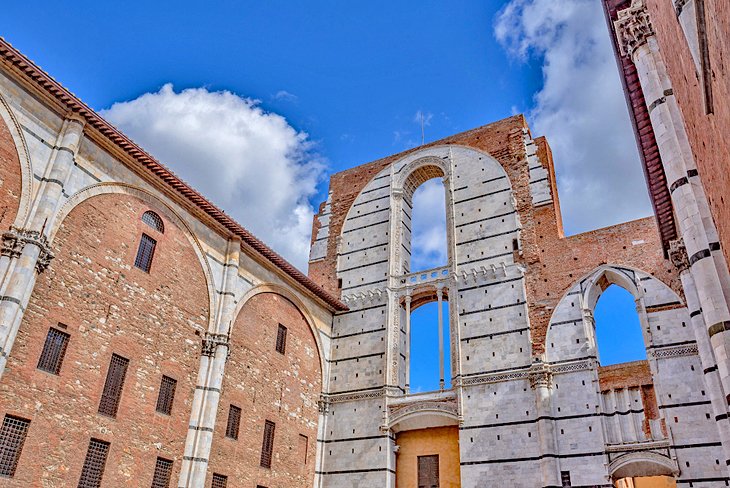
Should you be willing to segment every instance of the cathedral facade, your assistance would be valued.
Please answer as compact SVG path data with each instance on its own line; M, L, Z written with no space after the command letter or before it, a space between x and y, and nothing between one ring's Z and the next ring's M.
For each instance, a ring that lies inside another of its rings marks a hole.
M729 147L720 136L728 123L721 49L727 37L710 28L729 17L705 15L715 0L675 1L668 16L663 0L603 0L656 215L572 236L564 236L552 154L546 139L532 134L523 116L518 115L332 175L328 195L314 219L308 277L300 272L149 155L6 42L0 40L0 413L0 482L3 486L332 488L491 487L717 487L730 485L730 280L722 174L713 173L715 158ZM647 360L602 366L593 314L601 295L614 284L632 295ZM434 178L444 193L447 262L433 269L413 268L414 193ZM412 353L412 312L435 302L439 375L432 391L417 391L410 380L424 358ZM679 75L691 68L696 84ZM703 144L698 126L713 136Z

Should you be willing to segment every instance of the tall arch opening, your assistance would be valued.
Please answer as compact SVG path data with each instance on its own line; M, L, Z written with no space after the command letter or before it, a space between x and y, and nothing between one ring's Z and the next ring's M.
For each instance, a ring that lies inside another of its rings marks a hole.
M410 393L419 393L451 388L451 382L449 309L448 295L444 294L441 304L441 335L439 340L439 302L431 297L414 301L410 317L410 342L409 353L406 359L409 363L410 377L406 380Z
M404 199L402 229L402 245L405 252L402 269L404 274L433 269L444 266L449 262L446 202L446 192L443 179L444 173L440 166L426 165L417 168L407 177L403 185Z
M635 361L646 360L647 356L639 318L634 298L627 290L615 284L611 284L601 293L594 310L598 356L601 366L606 366Z

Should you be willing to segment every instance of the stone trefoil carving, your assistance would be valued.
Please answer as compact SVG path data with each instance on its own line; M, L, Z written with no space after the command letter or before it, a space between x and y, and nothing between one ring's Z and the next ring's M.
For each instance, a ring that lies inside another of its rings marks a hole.
M230 336L226 334L217 334L206 332L202 340L201 349L201 355L211 357L215 355L218 346L226 346L227 351L226 361L230 355Z
M636 49L646 43L648 38L655 34L646 6L643 0L634 0L630 7L617 12L617 19L614 23L619 48L622 56L631 56Z
M670 241L669 253L669 257L672 263L680 272L689 269L689 264L687 252L683 239L680 238Z
M2 248L0 252L3 256L7 256L13 259L19 258L26 244L31 244L39 247L39 255L36 264L37 273L41 273L47 269L51 261L54 257L49 244L45 235L38 231L20 228L12 226L10 230L2 234Z

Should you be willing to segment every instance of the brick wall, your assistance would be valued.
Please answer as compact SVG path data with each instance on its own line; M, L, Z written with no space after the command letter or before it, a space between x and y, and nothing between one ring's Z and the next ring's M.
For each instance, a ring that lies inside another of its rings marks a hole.
M2 172L0 172L0 232L6 231L13 222L17 214L21 190L21 180L20 165L17 151L15 147L14 142L8 128L4 122L0 117L0 168L2 168Z
M730 183L730 173L727 168L730 157L730 143L727 135L730 131L730 106L727 102L730 97L730 61L726 58L730 52L730 3L725 0L705 0L708 46L713 79L714 114L705 114L701 80L698 76L688 45L674 9L673 2L662 0L647 0L647 5L675 95L683 115L689 139L702 181L707 194L726 260L730 261L730 200L725 201Z
M236 480L235 486L262 486L311 487L313 483L315 454L316 450L319 393L321 389L321 374L316 344L309 327L299 311L291 302L277 294L265 293L254 296L242 308L233 326L231 355L227 364L216 424L208 480L214 472L229 476L229 480ZM261 467L260 462L264 425L266 419L276 423L272 464L271 469ZM231 403L243 410L239 435L237 440L224 437ZM275 351L278 324L288 327L285 354ZM303 445L307 442L306 461Z
M133 197L122 195L102 195L91 198L74 209L65 220L52 246L56 255L51 267L38 279L0 387L0 415L14 414L31 420L28 436L14 479L5 481L5 486L76 486L91 436L111 443L103 486L146 486L150 485L157 455L174 460L173 481L178 478L200 354L200 341L192 326L207 327L209 313L206 282L197 257L184 234L167 219L162 209L153 209L164 219L165 234L156 233L139 219L149 205ZM96 413L112 352L130 359L118 413L114 419ZM60 323L65 324L71 337L59 376L35 369L49 328ZM159 240L149 275L132 266L142 231ZM178 380L171 417L154 412L162 374Z

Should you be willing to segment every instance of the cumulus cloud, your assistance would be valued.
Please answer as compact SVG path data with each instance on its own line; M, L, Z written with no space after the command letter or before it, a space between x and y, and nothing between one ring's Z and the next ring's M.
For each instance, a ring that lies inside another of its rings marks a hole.
M605 20L599 0L511 0L497 16L494 31L497 39L515 59L525 62L542 62L543 85L534 97L534 105L528 114L533 135L546 135L554 153L561 202L567 233L580 232L645 216L651 214L651 208Z
M411 271L419 271L445 265L448 261L446 239L446 223L445 196L443 184L440 179L436 178L427 181L416 190L413 197L412 234L412 243Z
M324 165L306 134L293 129L282 116L264 111L256 100L241 97L228 91L213 92L201 87L176 92L171 84L166 84L157 93L146 93L131 101L116 103L102 112L105 117L239 222L301 269L306 270L313 211L309 198L315 195L317 185L324 174Z

